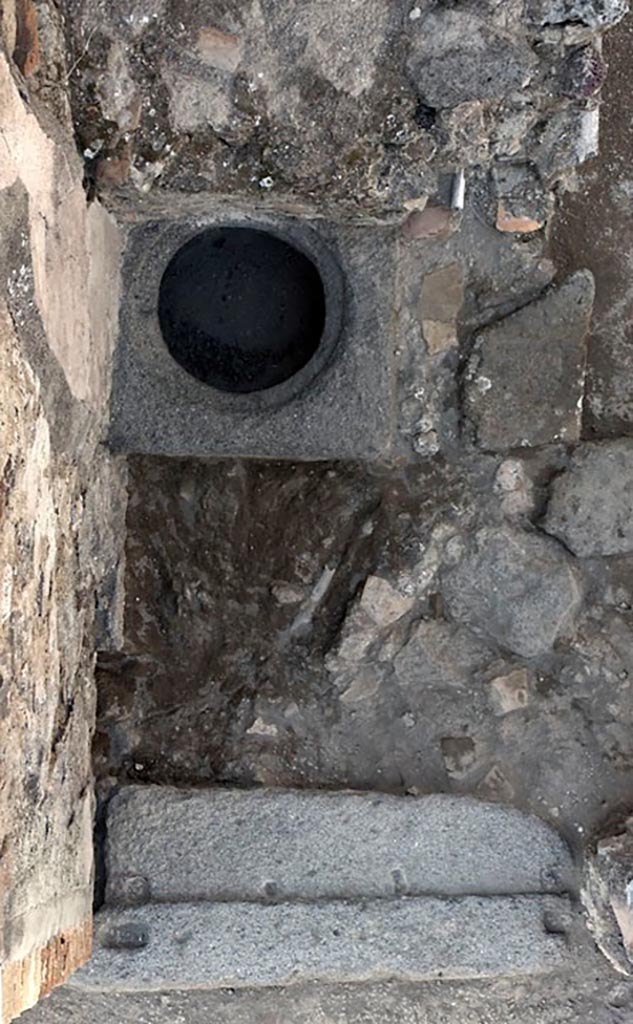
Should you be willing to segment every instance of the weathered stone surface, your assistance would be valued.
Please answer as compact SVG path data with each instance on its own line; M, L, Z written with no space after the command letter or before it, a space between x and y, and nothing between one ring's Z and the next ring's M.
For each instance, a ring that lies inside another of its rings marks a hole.
M425 276L420 295L419 309L421 319L449 323L454 322L459 314L463 301L464 286L462 270L459 264L451 264L433 271Z
M531 682L527 669L516 669L507 675L494 678L490 684L493 703L497 714L504 715L514 711L523 709L529 704L529 694Z
M468 101L497 99L527 85L535 68L535 60L526 44L504 33L497 32L481 17L469 10L451 9L443 10L432 9L413 23L414 48L409 64L410 72L424 102L434 108L454 107Z
M419 982L436 978L480 978L538 973L559 969L570 961L571 952L562 936L547 931L544 923L548 914L558 914L570 929L572 920L570 904L564 897L464 897L452 900L413 897L357 903L346 901L264 905L238 902L206 904L159 904L122 911L106 910L97 917L100 929L135 927L147 934L147 944L133 951L97 945L91 962L73 977L72 986L79 989L130 992L199 988L214 989L297 985L303 982L371 982L386 977Z
M409 895L502 894L560 892L572 884L573 870L567 849L556 833L537 819L511 810L466 799L441 796L405 799L386 795L265 790L245 791L233 790L183 791L161 787L127 787L113 799L108 812L108 903L117 902L129 876L147 877L151 898L158 901L339 899L385 898L404 892ZM450 855L446 847L446 835L450 835Z
M549 651L559 637L569 636L581 599L580 585L570 561L561 547L535 534L515 530L509 527L487 527L478 531L454 565L445 567L442 576L442 590L450 615L524 657L532 657Z
M546 222L548 211L548 196L546 191L534 169L530 165L512 164L499 164L494 171L495 185L498 197L496 226L499 231L515 233L529 233L540 230Z
M99 203L87 204L73 139L41 111L40 122L5 57L0 54L0 103L3 141L0 156L0 224L4 243L0 255L0 313L2 454L0 460L0 747L2 754L0 793L0 1016L7 1021L63 981L90 953L92 938L93 796L90 752L95 708L94 649L111 642L119 627L124 508L122 475L100 446L109 390L118 287L118 230ZM30 18L35 5L21 5Z
M579 438L586 355L586 341L593 299L593 278L588 272L579 272L540 299L481 332L476 339L466 377L466 410L475 431L477 442L482 448L498 451L521 446L533 446L560 441L573 441Z
M582 894L582 898L589 916L589 926L599 947L619 972L633 976L633 818L629 818L619 830L601 838L587 853Z
M483 981L449 981L445 979L424 983L383 982L360 985L294 985L284 988L241 990L238 997L232 990L125 993L79 990L65 986L26 1017L28 1024L109 1024L114 1019L120 1024L209 1024L272 1024L280 1019L288 1024L402 1024L465 1024L506 1024L626 1024L633 1004L633 984L623 981L614 984L613 972L600 955L589 950L570 969L537 975Z
M559 25L578 23L582 23L594 27L616 24L629 10L629 0L530 0L529 11L532 18L542 25Z
M572 456L569 468L553 481L550 499L544 521L544 529L558 537L576 554L582 557L623 554L633 550L633 443L627 439L583 445Z

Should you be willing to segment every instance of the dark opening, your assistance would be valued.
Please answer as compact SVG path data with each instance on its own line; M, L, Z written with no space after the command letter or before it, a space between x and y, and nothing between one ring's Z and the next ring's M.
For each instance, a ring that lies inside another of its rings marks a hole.
M188 242L174 255L163 274L159 295L159 317L161 332L171 354L182 367L199 380L223 391L245 393L265 390L286 381L307 364L319 346L325 323L325 293L319 271L308 257L280 238L261 230L238 227L219 227L206 230Z

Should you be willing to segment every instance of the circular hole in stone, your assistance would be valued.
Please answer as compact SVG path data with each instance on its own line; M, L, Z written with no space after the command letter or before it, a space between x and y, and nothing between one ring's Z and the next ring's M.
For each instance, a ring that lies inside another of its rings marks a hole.
M158 312L162 335L173 358L189 373L206 384L226 392L243 393L263 391L288 380L307 364L319 347L326 319L325 291L318 269L306 255L279 237L259 229L226 226L208 229L196 236L179 249L168 264L161 281Z

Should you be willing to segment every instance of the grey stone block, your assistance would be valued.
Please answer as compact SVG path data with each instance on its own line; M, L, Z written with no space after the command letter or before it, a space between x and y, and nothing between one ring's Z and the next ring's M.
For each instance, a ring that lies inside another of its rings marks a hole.
M110 804L108 823L108 903L125 899L127 877L146 875L152 900L268 900L358 898L384 898L399 894L506 894L559 892L572 887L573 871L568 848L548 825L519 811L466 798L439 795L408 799L389 795L262 790L223 790L186 791L157 787L131 787L122 791Z
M419 984L398 982L337 985L305 984L285 988L204 990L128 993L80 990L67 986L58 990L22 1018L29 1024L209 1024L359 1024L539 1024L626 1024L633 1007L633 983L615 981L605 962L603 968L597 956L579 958L572 969L522 977L472 981L436 981Z
M550 651L557 638L570 632L581 601L581 588L570 559L561 547L536 534L505 526L500 528L485 528L477 532L467 546L456 554L456 562L445 569L442 575L442 590L450 616L495 639L502 646L524 657L533 657Z
M578 271L558 288L552 289L541 298L482 331L476 339L466 376L466 410L478 443L483 449L499 451L514 447L536 446L557 441L573 441L579 438L586 355L586 342L594 296L593 277L588 271Z
M554 480L543 526L548 532L558 537L578 556L609 555L621 554L633 551L633 442L627 438L614 441L584 445L574 452L569 469Z
M90 963L73 977L72 986L94 989L129 991L288 985L309 981L337 982L394 979L421 981L437 977L485 977L546 971L562 966L570 955L565 933L548 931L548 922L553 915L571 929L570 905L564 897L465 897L457 899L415 898L353 902L346 901L264 905L248 903L164 904L104 912L98 917L96 950ZM99 934L124 927L139 926L149 937L142 950L117 949L99 944Z
M132 226L125 253L119 339L115 362L111 404L110 444L116 451L184 456L246 456L311 459L338 458L375 458L389 451L393 429L393 312L395 292L396 229L392 227L357 226L279 215L212 208L206 202L204 212ZM199 232L216 225L259 228L278 235L312 258L322 275L328 309L323 341L327 340L327 359L318 352L293 378L274 387L249 394L232 394L209 386L187 373L171 356L161 334L157 310L161 276L174 253Z

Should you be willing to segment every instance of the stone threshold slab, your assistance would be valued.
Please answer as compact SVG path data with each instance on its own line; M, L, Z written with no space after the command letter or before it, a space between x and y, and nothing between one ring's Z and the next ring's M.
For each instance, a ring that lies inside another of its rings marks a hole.
M569 963L569 936L573 921L569 901L561 896L520 897L404 898L377 901L276 904L223 903L207 904L151 904L124 910L106 910L97 917L97 945L92 960L74 976L70 984L80 989L126 992L285 986L306 982L364 982L390 979L415 982L440 978L481 978L549 972Z
M504 895L571 892L576 886L570 852L560 836L543 821L518 810L459 796L403 797L372 793L218 789L184 790L153 786L134 786L123 789L111 802L108 815L107 867L108 879L107 903L133 902L137 898L162 901L387 898L396 895Z

